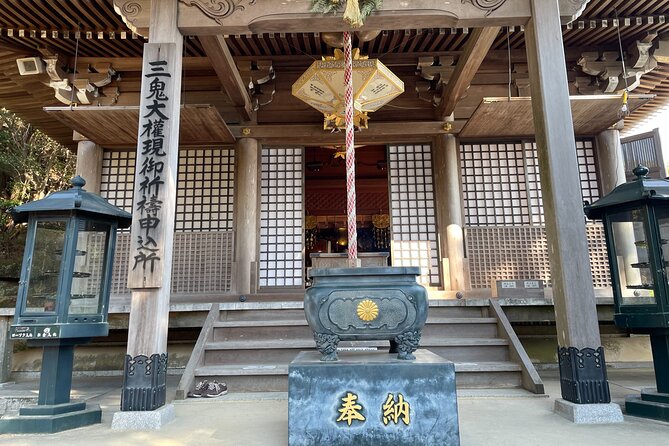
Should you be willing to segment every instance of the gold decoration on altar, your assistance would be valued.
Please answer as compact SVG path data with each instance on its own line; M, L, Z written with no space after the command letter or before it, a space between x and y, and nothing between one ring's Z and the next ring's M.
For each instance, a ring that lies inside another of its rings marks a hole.
M344 54L342 50L335 48L334 55L313 63L292 86L292 94L324 114L324 130L345 129L345 107ZM368 128L368 114L377 110L404 92L404 83L382 63L377 59L370 59L360 53L360 49L353 49L354 124L356 128Z
M317 216L311 215L307 215L305 218L305 247L310 250L314 248L317 240L318 234L317 223L318 225Z
M357 310L357 314L359 318L363 321L368 322L373 320L377 318L379 311L378 307L376 303L369 299L366 299L359 303Z
M377 214L372 216L372 222L375 228L379 228L384 229L389 227L390 225L390 216L387 214Z
M374 241L376 249L382 250L387 249L390 245L390 216L387 214L377 214L372 216L373 231Z
M309 230L314 229L317 227L317 216L313 215L307 215L305 218L305 228Z

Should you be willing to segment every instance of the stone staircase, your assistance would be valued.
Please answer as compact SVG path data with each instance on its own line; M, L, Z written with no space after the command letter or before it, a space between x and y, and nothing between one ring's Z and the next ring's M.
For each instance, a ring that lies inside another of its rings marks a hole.
M231 391L287 391L288 365L300 351L316 349L312 334L305 318L301 298L281 301L263 300L260 295L251 302L241 302L213 304L177 390L177 398L185 398L196 382L206 378L226 382ZM488 305L469 306L465 301L431 301L428 320L422 336L421 346L455 363L457 387L462 388L525 388L536 393L543 393L543 385L498 304L493 301ZM345 350L388 350L388 341L342 342L338 346Z

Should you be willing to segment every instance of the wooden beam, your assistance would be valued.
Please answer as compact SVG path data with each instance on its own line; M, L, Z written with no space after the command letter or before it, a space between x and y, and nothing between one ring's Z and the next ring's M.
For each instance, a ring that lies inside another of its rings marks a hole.
M303 125L267 125L229 126L232 133L236 138L245 137L257 138L266 144L291 144L308 145L345 144L345 136L343 132L333 132L323 130L322 124L305 124ZM445 123L440 121L400 122L377 122L371 123L369 128L356 132L356 143L367 144L413 142L429 142L435 134L458 133L465 124L465 120L456 120L448 131L444 128Z
M232 56L226 44L223 36L216 35L214 36L200 36L199 39L221 83L222 87L234 103L238 108L243 120L250 121L252 116L252 108L251 101L246 86L242 80Z
M314 14L311 10L312 2L307 0L266 0L262 1L248 0L226 0L225 2L179 1L179 27L184 35L229 35L242 34L318 32L349 30L349 26L341 19L341 15L327 14ZM499 2L425 0L409 2L405 0L385 0L382 8L367 18L365 22L366 29L392 30L397 29L417 29L461 27L475 28L492 24L517 26L526 24L531 14L528 0L507 0ZM150 0L113 0L115 9L129 28L142 35L148 35L150 8ZM570 21L581 12L588 0L559 0L560 13L564 22Z
M486 27L475 29L471 34L464 50L449 81L442 94L442 99L437 109L437 119L444 119L453 113L457 103L469 86L473 78L488 52L495 39L499 33L501 27Z

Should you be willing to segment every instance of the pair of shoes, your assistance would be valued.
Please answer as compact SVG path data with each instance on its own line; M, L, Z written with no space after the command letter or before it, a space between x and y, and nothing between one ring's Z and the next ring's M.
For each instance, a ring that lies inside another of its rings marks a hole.
M228 391L226 383L219 383L215 381L207 383L207 389L203 392L202 396L209 398L213 398L221 396L227 394Z
M189 393L188 397L200 398L204 396L208 389L209 383L206 379L197 383L194 389L194 391Z

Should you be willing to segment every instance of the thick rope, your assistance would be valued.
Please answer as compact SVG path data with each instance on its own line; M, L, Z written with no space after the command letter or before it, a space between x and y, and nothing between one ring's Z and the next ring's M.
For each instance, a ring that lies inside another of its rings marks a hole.
M350 32L344 32L345 78L345 111L346 133L346 156L347 198L347 217L348 239L348 252L349 266L353 267L357 265L357 227L355 177L355 160L354 137L354 111L353 90L352 67L352 41Z

